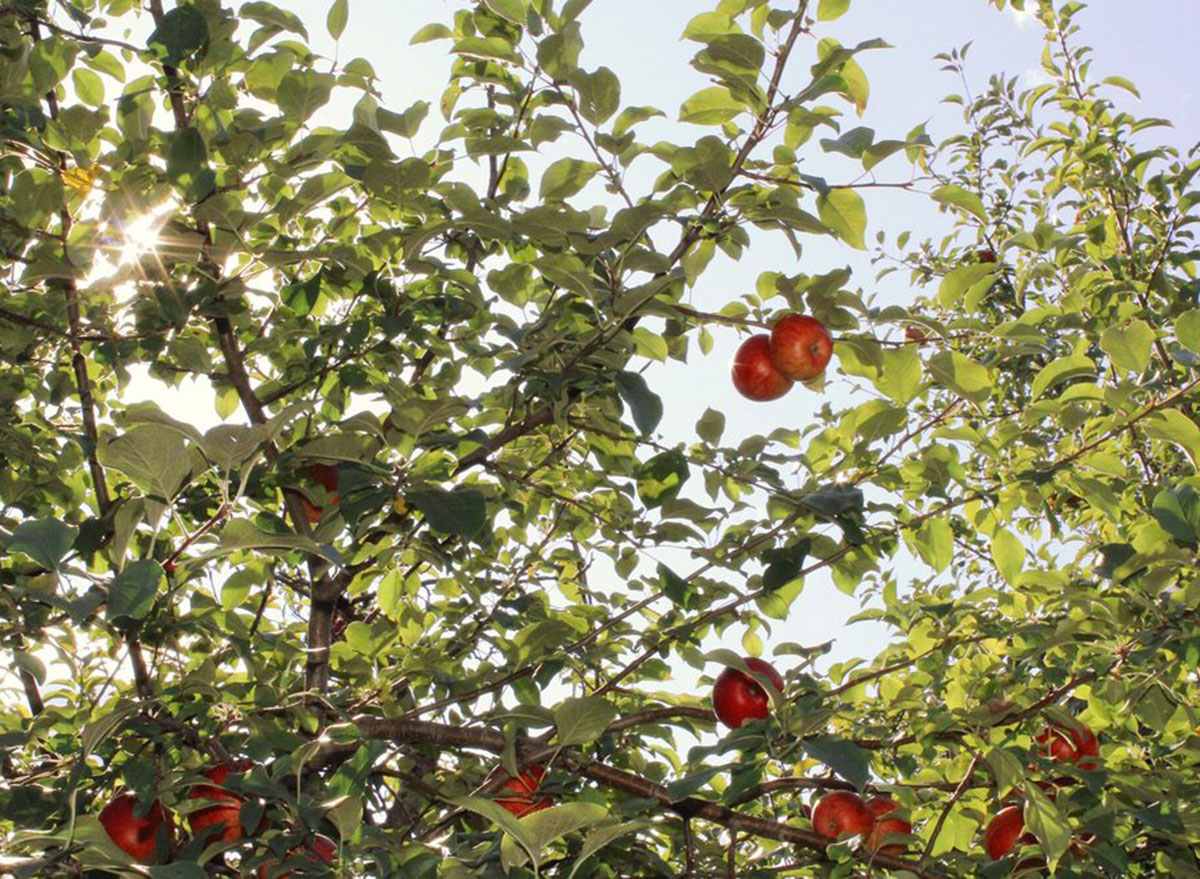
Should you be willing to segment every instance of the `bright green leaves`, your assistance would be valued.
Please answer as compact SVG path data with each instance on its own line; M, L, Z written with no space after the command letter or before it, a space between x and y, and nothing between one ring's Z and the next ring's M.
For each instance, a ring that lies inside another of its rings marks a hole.
M121 436L101 442L98 452L100 462L105 466L122 472L149 497L164 501L171 500L188 483L193 471L193 458L180 434L166 425L148 424L136 427Z
M1018 537L1004 527L999 527L993 535L991 543L991 554L997 569L1006 582L1013 585L1023 569L1025 560L1025 549Z
M1179 543L1195 547L1200 526L1200 495L1190 486L1185 486L1175 489L1164 489L1155 496L1152 506L1152 513L1159 525Z
M1100 346L1111 358L1114 366L1119 370L1136 374L1144 372L1150 361L1152 347L1155 340L1154 330L1143 320L1135 320L1126 325L1109 327L1101 336Z
M951 524L947 517L937 516L924 521L915 531L905 531L906 541L914 548L922 560L937 572L944 571L954 559L954 536Z
M193 203L201 201L211 193L215 185L215 174L208 166L208 156L203 137L197 129L189 127L179 130L173 135L167 157L167 175L174 185Z
M152 607L164 575L162 567L154 560L144 559L129 564L115 577L109 590L107 605L107 615L110 620L121 626L128 626L145 618Z
M690 475L687 459L677 450L669 450L653 457L640 466L637 472L637 490L639 498L646 507L652 509L658 507L677 496Z
M591 74L581 70L573 70L569 81L579 97L579 110L584 119L594 125L601 125L614 115L620 106L620 81L609 68L601 67Z
M747 111L746 105L732 95L728 89L722 86L713 86L701 90L686 100L680 108L679 121L700 125L720 125Z
M619 371L616 376L615 382L621 400L630 408L635 425L644 436L652 434L662 419L664 409L662 399L650 389L645 380L640 374L628 371Z
M980 262L958 267L949 272L943 279L939 287L937 296L940 303L947 308L955 308L961 305L968 311L974 311L998 279L1000 270L997 264Z
M423 514L430 527L440 532L459 535L465 538L473 538L484 528L487 522L486 500L481 490L474 488L460 488L450 491L434 486L407 491L404 498L409 505Z
M308 70L290 72L280 81L276 97L277 104L289 121L298 124L304 122L314 113L328 102L336 79L331 75Z
M1095 362L1080 351L1054 360L1038 372L1031 385L1032 397L1036 399L1060 384L1082 378L1094 378L1097 368Z
M191 5L180 5L167 11L158 27L152 32L148 40L149 47L160 56L166 64L177 66L204 46L208 39L209 34L207 21L203 13ZM242 14L248 15L247 10L257 6L267 6L271 4L247 3L242 10Z
M905 406L917 397L922 385L922 366L917 346L906 345L902 347L885 349L880 352L882 362L878 377L872 382L878 390L898 405Z
M53 519L40 519L21 522L6 539L0 540L0 544L9 553L20 552L32 559L48 571L54 571L70 550L79 532L78 527Z
M1193 309L1184 313L1177 318L1175 325L1176 338L1183 347L1194 353L1200 353L1200 309Z
M517 24L524 24L527 13L525 0L484 0L484 4L493 12L505 19Z
M986 368L973 360L955 351L942 351L931 357L928 362L928 371L935 381L973 402L981 402L987 399L992 390L992 380Z
M599 163L570 158L563 158L552 163L543 174L540 189L541 199L559 201L574 195L584 188L593 177L603 169Z
M540 874L540 868L548 847L558 839L603 821L607 816L607 810L593 803L576 802L556 806L526 816L519 820L515 832L506 827L506 834L501 842L501 860L507 869L530 862L536 874Z
M862 198L852 189L831 189L819 195L817 201L819 219L844 241L859 250L865 249L866 211Z
M1037 785L1025 785L1024 790L1025 795L1024 818L1026 827L1034 833L1047 857L1052 870L1066 852L1071 840L1071 828L1053 801Z
M349 0L334 0L327 15L326 22L327 31L334 40L339 40L344 32L348 22L349 8Z
M832 21L838 19L847 12L850 6L850 0L820 0L817 15L819 21Z
M946 185L935 190L932 195L933 199L939 203L965 212L981 222L987 222L987 214L985 206L979 196L960 187L951 185Z
M596 740L617 717L617 710L606 698L594 697L568 698L558 705L554 711L557 744L565 747L586 745Z

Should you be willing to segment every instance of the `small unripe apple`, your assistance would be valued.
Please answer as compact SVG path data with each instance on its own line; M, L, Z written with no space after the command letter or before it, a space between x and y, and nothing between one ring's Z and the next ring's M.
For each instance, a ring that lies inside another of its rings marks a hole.
M1019 841L1023 844L1035 843L1037 838L1030 834L1023 834L1025 825L1022 805L1011 805L1004 808L994 816L985 829L984 838L984 849L993 860L999 860L1011 852Z
M175 828L173 814L156 799L143 816L136 816L137 799L132 793L124 793L112 800L100 813L99 821L115 845L131 857L133 861L143 864L155 863L160 837L168 849L174 845Z
M754 677L732 667L726 667L715 681L712 698L714 711L721 723L732 729L737 729L750 719L763 719L768 716L770 699L766 691ZM746 657L743 662L751 672L764 676L781 693L784 686L783 678L773 666L759 658Z
M891 834L908 835L913 831L911 822L895 814L899 807L890 797L876 796L867 800L866 805L872 816L874 822L866 841L867 848L872 851L878 850L885 854L898 856L905 852L906 847L900 844L882 845L885 838Z
M763 402L778 399L791 389L793 382L781 374L772 362L770 337L765 334L750 336L737 350L732 367L732 379L736 390L743 396L753 401Z
M823 373L831 358L833 349L833 339L824 325L819 321L809 316L792 313L784 316L775 323L770 336L770 356L775 367L781 375L793 381L811 381Z
M1035 738L1042 747L1042 754L1056 762L1069 763L1076 763L1082 770L1093 770L1099 768L1099 744L1096 736L1091 729L1083 725L1069 727L1063 724L1055 723L1048 726Z
M854 792L838 790L824 795L817 803L812 814L812 823L815 832L830 839L835 840L845 835L864 835L870 833L875 818L861 796Z
M519 818L550 807L554 803L550 797L535 798L545 774L545 770L539 766L532 766L525 770L516 778L509 778L499 790L505 793L496 797L495 802Z

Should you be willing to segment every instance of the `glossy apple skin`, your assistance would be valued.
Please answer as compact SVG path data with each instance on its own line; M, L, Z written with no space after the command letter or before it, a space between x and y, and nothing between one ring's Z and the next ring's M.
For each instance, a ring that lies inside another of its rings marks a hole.
M770 336L770 356L775 367L782 376L793 381L811 381L822 374L830 361L833 350L833 339L824 325L819 321L806 315L787 314L775 323Z
M873 818L874 822L866 842L867 848L872 851L877 850L889 855L902 855L907 848L901 844L882 845L885 838L892 834L909 835L912 831L912 824L900 816L884 817L898 810L898 806L890 797L878 796L867 800L866 805Z
M1030 834L1023 835L1024 827L1023 807L1019 805L1009 805L994 816L985 829L984 840L984 847L991 860L999 860L1011 852L1019 840L1023 843L1033 843L1037 839Z
M310 863L330 865L334 862L337 850L337 844L330 838L321 834L316 834L312 841L301 849L293 849L288 855L295 855L303 853ZM269 875L270 870L276 866L276 861L259 866L259 879L288 879L291 875L290 871L274 876Z
M1099 768L1099 744L1096 736L1087 726L1070 727L1060 724L1049 725L1035 739L1042 746L1042 754L1056 762L1075 763L1083 770L1093 770Z
M825 794L817 803L812 812L812 823L815 832L830 839L835 840L845 835L863 835L870 832L875 819L861 796L854 792L838 790Z
M765 402L779 399L791 389L793 382L781 374L772 362L770 337L765 334L757 334L743 342L736 352L732 367L732 378L735 389L745 398L758 402Z
M338 467L322 463L314 463L306 466L303 471L310 479L332 495L332 503L335 507L341 501L338 493L339 481ZM324 510L314 504L306 498L302 498L304 508L310 524L315 525L319 523L322 517Z
M765 719L769 714L770 698L766 691L753 677L728 666L717 678L714 685L712 698L714 711L721 723L732 729L737 729L750 719ZM777 690L782 692L784 684L782 677L770 664L761 659L747 657L743 659L749 671L765 676Z
M241 808L245 799L223 787L231 773L246 773L254 765L247 760L212 766L202 774L214 784L196 784L189 790L189 798L212 800L215 804L191 813L188 817L189 826L194 836L207 831L209 835L209 842L238 840L246 836L241 821ZM265 815L257 830L264 829L266 822ZM218 825L222 828L219 833L208 829Z
M168 848L174 844L174 818L172 813L156 800L143 817L135 817L137 801L133 794L126 793L118 796L100 812L99 821L116 846L126 853L137 863L151 864L156 862L157 844L160 831L164 831Z
M538 799L534 798L545 775L545 770L537 765L524 770L517 778L509 778L499 790L512 795L496 797L495 802L518 818L549 808L552 804L552 799L548 797Z

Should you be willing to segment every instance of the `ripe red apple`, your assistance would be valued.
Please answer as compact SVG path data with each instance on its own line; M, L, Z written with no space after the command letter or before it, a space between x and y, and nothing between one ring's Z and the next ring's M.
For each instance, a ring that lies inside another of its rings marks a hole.
M912 833L912 823L899 816L883 817L896 811L899 807L890 797L877 796L866 800L866 806L872 815L874 822L866 841L867 848L872 851L878 850L885 854L898 856L903 854L906 847L900 844L883 845L883 841L888 835L895 834L907 835Z
M197 835L209 828L220 825L220 832L209 831L210 843L218 840L233 841L245 836L241 821L241 810L244 798L222 787L231 773L243 773L249 771L253 764L248 761L215 765L202 774L214 784L194 784L189 792L189 799L204 799L216 801L213 805L193 812L187 818L193 835ZM259 826L260 831L266 822L265 815Z
M1023 844L1035 843L1037 838L1030 834L1023 834L1024 828L1023 806L1019 805L1008 805L994 816L985 829L984 846L989 856L994 860L999 860L1012 851L1019 841Z
M549 797L534 799L546 772L539 766L534 766L525 770L516 778L509 778L499 790L511 795L496 796L495 802L519 818L550 807L553 800Z
M332 495L332 502L335 507L340 502L340 496L337 492L339 485L339 472L337 467L319 462L307 465L304 469L305 475ZM302 496L302 502L310 524L315 525L319 523L325 509L317 506L305 497Z
M823 373L831 358L833 349L833 339L824 325L819 321L809 316L792 313L784 316L775 323L770 336L770 357L775 367L781 375L793 381L810 381Z
M173 814L156 799L143 816L135 816L137 800L133 794L125 793L112 800L100 813L99 821L116 846L126 853L137 863L148 864L155 862L160 834L168 849L173 846L175 831Z
M812 814L812 822L815 833L835 840L844 835L864 835L871 831L875 818L861 796L854 792L838 790L824 795L817 803Z
M977 252L977 257L980 263L984 263L993 264L997 262L997 256L994 251L988 249L984 249Z
M741 395L751 400L763 402L778 399L791 389L793 382L781 374L772 362L770 337L764 333L749 337L737 350L732 367L732 377L735 388Z
M337 851L337 844L330 838L321 834L316 834L312 840L301 848L297 848L289 852L289 856L302 854L309 863L330 865L334 862ZM273 861L262 865L259 869L259 879L288 879L291 875L290 870L277 876L269 876L269 871L278 865Z
M1087 727L1081 724L1077 727L1069 727L1063 724L1053 723L1045 728L1035 739L1041 745L1043 755L1057 762L1076 763L1082 770L1093 770L1099 768L1099 744L1096 735Z
M735 668L727 667L717 678L714 685L712 698L714 710L719 720L727 727L737 730L747 719L765 719L768 715L770 699L765 689L751 676ZM752 673L764 675L779 692L783 690L784 683L781 675L768 663L761 659L746 657L743 662Z

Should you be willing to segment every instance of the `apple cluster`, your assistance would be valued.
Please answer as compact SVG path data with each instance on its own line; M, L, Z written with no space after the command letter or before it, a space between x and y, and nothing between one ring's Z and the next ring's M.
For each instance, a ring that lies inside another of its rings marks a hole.
M732 377L735 389L747 399L762 402L778 399L787 393L795 382L812 381L823 373L832 356L833 340L825 325L809 316L789 312L775 323L770 334L758 334L750 337L737 350L732 367Z

